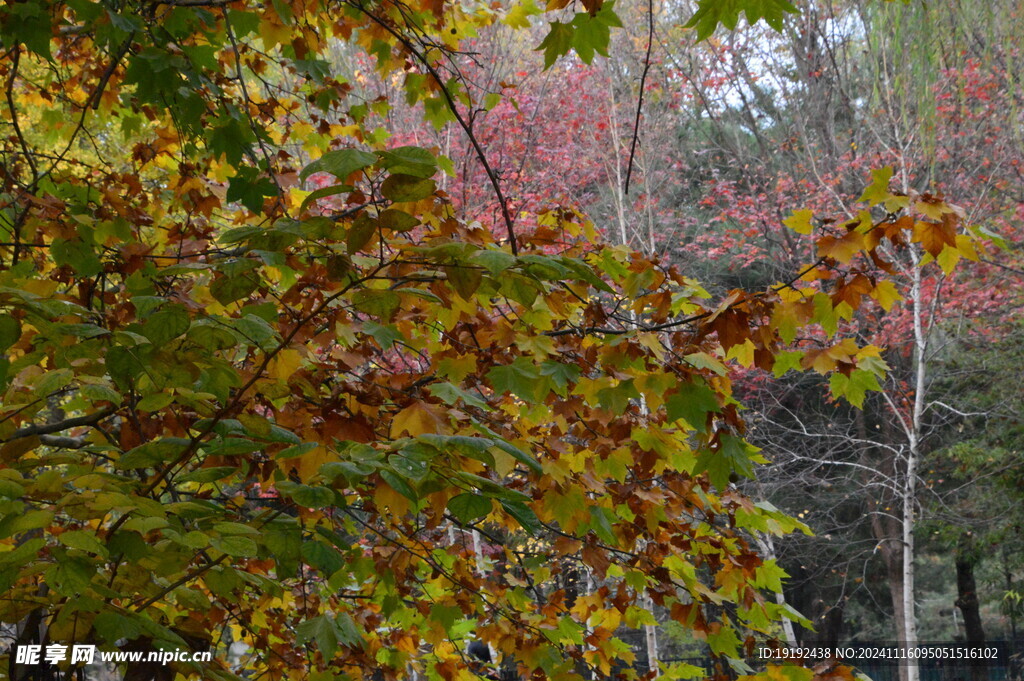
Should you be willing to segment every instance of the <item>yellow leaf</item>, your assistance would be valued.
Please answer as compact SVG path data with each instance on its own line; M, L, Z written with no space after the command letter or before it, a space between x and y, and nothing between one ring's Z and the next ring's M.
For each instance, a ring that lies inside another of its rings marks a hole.
M798 234L811 234L813 230L811 220L813 217L813 212L810 210L797 210L790 217L783 221L783 224Z
M742 366L749 368L753 366L755 347L751 339L747 338L744 343L735 345L731 347L727 355L727 359L734 359Z
M319 469L323 464L337 458L325 446L319 446L314 449L302 455L301 457L278 460L278 467L289 470L294 468L298 474L301 481L310 481L319 473Z
M53 280L31 279L23 281L20 285L21 289L27 292L43 297L50 297L59 286L59 282Z
M268 366L268 374L272 377L287 382L289 378L297 372L301 365L302 356L297 350L291 349L285 349L280 352L273 358Z
M374 501L377 506L381 508L389 508L395 516L403 516L409 511L409 499L386 484L381 483L374 490Z
M884 280L878 283L869 295L876 300L883 309L888 312L896 302L903 300L892 281Z
M277 45L289 45L293 36L292 29L281 24L278 18L269 13L260 21L259 33L267 50L271 49Z
M945 213L953 212L951 208L944 202L940 200L926 201L921 200L915 204L915 210L919 213L935 221L940 221Z
M979 257L976 250L974 241L970 236L963 234L958 234L956 237L956 246L962 257L972 261L979 262Z
M513 28L530 28L530 23L529 16L541 13L539 9L532 0L522 0L510 9L503 20L504 23Z
M642 333L637 335L637 339L640 344L652 352L658 361L663 361L665 356L664 347L660 338L656 333Z
M400 438L404 432L414 437L426 433L440 433L448 429L444 412L434 405L417 401L396 414L392 422L390 432L392 438Z
M961 257L960 251L954 246L946 245L939 254L936 260L946 275L949 275L953 270Z

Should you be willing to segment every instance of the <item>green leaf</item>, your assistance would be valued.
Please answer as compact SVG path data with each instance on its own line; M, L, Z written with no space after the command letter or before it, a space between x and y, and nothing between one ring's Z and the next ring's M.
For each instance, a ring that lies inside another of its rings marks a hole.
M486 516L492 510L492 502L490 498L472 493L464 493L456 496L449 500L447 507L453 516L461 522L465 524L469 524L478 519Z
M378 152L381 167L393 174L401 174L410 175L422 178L431 178L437 171L437 161L431 152L423 148L412 146L404 146L384 151Z
M776 378L780 377L789 371L794 370L798 371L802 370L801 360L804 358L804 351L783 351L776 355L772 370Z
M328 615L324 614L300 623L296 628L298 643L302 644L315 640L325 661L333 658L338 649L339 633L336 622Z
M17 499L25 494L25 487L16 481L5 478L0 478L0 495L12 499Z
M187 473L176 478L177 482L192 482L205 483L212 482L223 479L237 472L238 467L219 467L203 468Z
M575 384L579 378L582 371L577 365L565 364L551 360L546 360L541 364L540 371L541 375L549 377L554 385L556 391L561 396L565 397L567 393L567 389L570 384Z
M529 403L540 400L548 391L548 382L547 377L542 377L540 370L528 357L518 357L512 364L494 367L487 372L487 378L496 391L503 393L510 393Z
M577 259L566 257L561 257L558 262L570 270L576 279L590 284L597 289L609 293L613 293L614 291L609 284L602 280L586 262Z
M830 379L830 388L833 396L846 398L849 402L858 408L862 408L867 391L881 391L881 387L875 374L863 369L854 369L849 376L845 375L838 371L831 374Z
M430 471L430 460L438 453L436 449L419 443L414 443L404 447L398 452L389 457L389 463L393 471L403 478L418 484L425 480Z
M259 169L248 167L242 167L230 181L226 196L227 202L239 202L245 207L254 213L261 213L263 206L264 197L277 195L278 191L277 187L269 177L261 176Z
M783 20L786 13L794 13L798 11L788 0L699 0L697 11L683 27L697 29L697 40L701 41L710 36L720 24L731 30L735 29L741 12L745 15L748 23L752 25L762 18L776 31L782 31Z
M212 529L216 532L223 535L259 535L260 531L255 528L245 524L235 522L223 521L214 523Z
M527 308L532 308L540 292L540 283L530 278L511 271L501 278L501 283L500 292Z
M182 335L189 329L190 323L189 315L184 306L175 304L167 306L150 316L143 326L143 333L155 346L161 346Z
M451 436L432 434L423 434L418 436L418 440L441 452L455 451L469 457L482 461L490 466L494 466L494 460L487 450L496 445L494 440L487 438L464 436Z
M576 30L572 42L573 47L580 58L586 64L590 64L593 59L595 52L607 58L610 39L610 30L607 23L588 13L577 13L572 23Z
M272 556L276 563L277 576L285 579L296 576L299 562L301 557L302 539L298 526L285 527L273 528L265 532L264 541L267 550Z
M349 613L342 612L335 619L337 633L339 642L350 647L362 647L364 640L364 632L360 631L359 627Z
M136 405L136 409L150 413L158 411L170 405L174 400L174 396L169 393L153 393L141 399Z
M516 257L503 251L495 250L481 250L473 254L470 259L473 262L481 265L492 275L497 275L516 264Z
M0 317L0 352L4 352L21 338L21 324L12 316L5 315Z
M96 616L93 625L96 631L109 643L113 644L122 639L133 640L141 634L141 630L137 623L131 618L118 613L104 612Z
M712 483L720 490L724 490L730 481L730 477L735 473L747 477L753 477L753 462L757 449L741 438L728 434L720 434L718 450L704 450L697 459L693 473L698 474L706 471Z
M572 24L555 21L549 24L549 31L547 35L536 49L537 51L544 50L545 56L545 69L550 68L560 56L567 54L573 45L576 29Z
M590 527L595 533L604 543L613 547L618 546L618 540L614 532L612 525L615 520L614 515L607 509L597 506L591 506L589 510L591 518Z
M434 180L405 174L392 174L382 184L380 190L384 197L395 202L406 202L417 201L432 196L437 189Z
M404 232L412 229L422 223L419 219L403 211L391 208L383 211L378 218L378 222L382 228L398 232Z
M54 29L51 25L51 18L47 10L48 5L32 2L10 4L8 11L12 16L5 21L4 40L6 44L24 43L29 50L49 61L52 61L50 43ZM14 31L10 30L9 26L15 26Z
M634 384L633 378L628 380L622 381L615 386L599 389L596 395L599 407L610 411L614 414L619 415L623 414L627 409L631 399L640 399L640 394Z
M226 535L228 536L210 537L210 544L216 549L231 556L242 557L252 557L256 556L258 549L255 541L251 538L237 535Z
M370 321L365 321L362 326L364 332L372 336L383 350L389 350L398 340L406 340L402 333L393 326L387 325L383 325Z
M61 543L68 547L81 550L104 557L108 555L107 549L92 532L78 530L61 533L58 538Z
M311 566L320 571L326 575L332 575L344 565L344 560L337 550L319 541L307 541L302 544L301 553L303 560Z
M538 534L543 528L534 511L523 503L500 500L502 506L526 531L532 535Z
M6 538L17 533L26 532L46 527L52 522L54 515L52 511L46 510L28 510L19 515L8 515L0 521L0 539Z
M160 440L143 444L122 455L116 465L120 468L125 469L144 468L151 467L157 464L172 460L182 453L190 444L189 440L182 438L165 438Z
M386 470L380 470L380 477L393 489L414 502L418 501L418 496L409 484L401 477L393 472Z
M275 459L283 459L294 458L302 456L317 448L319 445L315 442L305 442L300 444L289 447L279 452L275 455Z
M63 553L63 555L58 554L56 566L46 572L47 583L53 585L56 592L69 598L82 595L89 589L96 572L96 566L91 560L82 556L76 556Z
M505 440L488 428L479 424L475 424L476 429L489 436L493 440L496 447L507 453L520 462L527 466L529 469L538 474L542 473L543 469L539 461L526 452Z
M725 624L716 631L708 633L706 638L709 646L713 654L718 655L722 655L735 658L739 656L739 646L741 642L734 627Z
M702 434L706 429L707 414L720 412L720 408L714 392L705 384L701 381L700 383L681 383L674 394L670 396L666 402L666 412L668 421L674 421L681 418Z
M258 278L252 272L233 276L225 276L215 279L210 286L210 292L219 303L225 306L236 301L246 298L258 288L260 283Z
M189 330L187 336L190 341L207 350L214 351L228 349L235 346L238 342L235 336L226 328L205 320L201 320L195 323Z
M350 148L328 152L305 167L300 174L300 180L305 181L312 173L323 172L330 173L343 182L353 173L371 166L377 161L377 157L373 154L359 150Z
M304 211L312 204L320 199L339 194L353 191L355 189L350 185L340 184L321 188L312 192L304 198L300 208L300 212Z
M90 245L79 239L66 240L56 239L51 246L51 254L56 264L70 266L79 275L85 277L97 276L103 269L103 264Z
M395 292L390 290L370 289L359 289L353 296L353 306L358 310L382 319L389 319L400 304L400 296Z
M467 405L486 410L489 409L489 405L477 396L465 391L449 382L441 382L431 384L428 389L433 396L443 401L450 406L455 406L460 400Z
M288 493L289 495L296 504L306 508L315 509L328 507L333 505L335 500L334 493L331 489L320 486L298 485Z

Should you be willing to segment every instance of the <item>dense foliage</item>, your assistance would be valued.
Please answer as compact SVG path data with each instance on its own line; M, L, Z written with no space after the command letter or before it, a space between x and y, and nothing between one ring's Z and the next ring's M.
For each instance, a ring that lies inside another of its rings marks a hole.
M806 528L736 487L764 459L750 443L732 387L738 368L828 375L835 396L860 405L885 372L880 349L839 331L865 305L888 309L901 297L889 277L908 252L915 267L950 270L960 258L977 258L976 238L962 228L963 212L934 193L890 190L891 170L878 170L851 220L793 210L785 224L814 241L811 259L772 285L711 295L676 265L607 241L588 219L568 206L522 212L507 197L475 130L479 112L507 104L462 76L463 45L497 21L529 29L532 15L552 13L541 46L548 67L572 49L585 63L608 51L611 31L622 24L613 4L520 3L505 9L483 4L185 0L167 3L28 0L0 9L6 101L0 215L2 384L0 470L0 620L10 625L15 645L82 642L111 647L213 649L214 664L176 664L175 672L200 678L391 678L470 679L465 642L477 638L531 678L635 677L634 652L615 632L652 625L665 614L710 647L718 668L664 667L665 677L724 676L760 641L777 638L779 622L803 618L775 597L785 572L756 550L757 538ZM429 125L454 125L469 141L465 158L408 139L396 144L382 120L405 107L419 107ZM744 13L779 26L788 3L704 1L692 21L701 36ZM482 169L489 210L461 213L442 186L468 158ZM768 668L769 677L845 676L847 669ZM371 76L400 91L391 98L356 96ZM242 660L228 659L234 642L247 644ZM373 58L351 66L353 45Z

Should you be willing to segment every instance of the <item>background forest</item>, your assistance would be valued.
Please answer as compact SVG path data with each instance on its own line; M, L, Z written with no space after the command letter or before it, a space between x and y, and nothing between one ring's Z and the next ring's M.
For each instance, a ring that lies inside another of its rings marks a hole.
M870 0L726 2L356 2L189 0L152 3L30 0L0 11L5 94L0 292L3 398L0 408L0 602L8 678L175 678L152 666L33 670L14 664L16 646L76 641L139 650L168 647L218 651L217 665L172 668L190 678L415 679L467 681L485 673L465 653L468 640L482 641L507 679L696 678L852 679L845 667L748 667L755 642L802 644L872 641L1000 641L1009 664L955 670L976 680L1019 678L1024 647L1024 395L1021 388L1024 272L1024 8L1017 0L935 3ZM938 679L909 664L865 671L877 678Z

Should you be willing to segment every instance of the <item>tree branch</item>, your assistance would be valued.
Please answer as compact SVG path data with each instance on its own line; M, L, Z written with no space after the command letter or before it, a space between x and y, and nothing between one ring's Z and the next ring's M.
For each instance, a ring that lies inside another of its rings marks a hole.
M8 438L1 442L8 442L34 436L43 436L68 430L77 427L94 425L114 412L114 408L107 408L89 415L70 418L58 422L46 424L35 424L18 429ZM63 440L71 440L71 438L59 438Z

